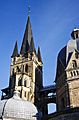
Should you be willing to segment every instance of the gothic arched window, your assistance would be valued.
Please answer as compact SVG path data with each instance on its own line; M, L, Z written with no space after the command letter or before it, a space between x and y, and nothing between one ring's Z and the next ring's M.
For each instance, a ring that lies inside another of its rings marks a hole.
M26 87L26 80L24 80L24 87Z
M26 64L25 68L25 72L28 72L28 65Z
M21 78L18 82L18 86L21 86L22 84L22 80Z
M21 71L18 65L17 67L17 72L21 72Z
M73 68L76 68L77 66L77 64L75 60L72 61Z

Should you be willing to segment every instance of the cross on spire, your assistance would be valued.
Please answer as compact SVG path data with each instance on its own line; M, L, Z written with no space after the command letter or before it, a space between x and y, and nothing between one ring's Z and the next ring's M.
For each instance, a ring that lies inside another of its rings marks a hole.
M31 10L30 4L30 0L28 0L28 16L30 16Z

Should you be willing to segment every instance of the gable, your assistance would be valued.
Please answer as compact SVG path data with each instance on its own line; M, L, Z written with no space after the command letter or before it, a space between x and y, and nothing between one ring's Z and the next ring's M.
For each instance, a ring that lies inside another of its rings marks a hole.
M67 63L66 70L69 69L73 69L73 67L77 67L78 62L79 64L79 60L78 56L79 58L79 54L77 50L75 50L71 53L69 53L69 58Z

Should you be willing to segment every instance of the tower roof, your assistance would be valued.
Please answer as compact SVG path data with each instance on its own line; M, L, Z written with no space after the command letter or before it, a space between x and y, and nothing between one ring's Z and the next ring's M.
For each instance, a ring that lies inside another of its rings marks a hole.
M29 48L29 52L32 52L30 53L35 52L36 52L33 39L32 37Z
M16 40L15 46L13 52L12 57L14 57L18 56L18 47L17 42Z
M31 39L33 42L33 37L31 25L30 20L30 16L28 16L27 24L26 27L24 35L22 44L20 52L20 54L26 54L28 51L31 43Z

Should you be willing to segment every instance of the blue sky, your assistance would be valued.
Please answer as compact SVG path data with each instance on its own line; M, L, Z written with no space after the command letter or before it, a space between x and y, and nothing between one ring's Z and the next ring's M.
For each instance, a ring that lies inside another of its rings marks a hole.
M57 55L60 49L67 44L67 43L70 38L70 34L72 30L76 27L79 28L79 12L78 14L79 8L79 0L30 0L31 12L31 20L32 28L34 39L35 45L37 49L38 45L40 45L41 49L41 50L43 61L43 65L44 65L43 69L44 81L44 86L53 84L54 80L55 80L56 66ZM0 89L7 87L8 85L10 70L10 57L12 53L16 39L18 41L19 51L20 49L24 32L27 19L28 11L27 13L28 9L27 0L0 0ZM53 107L50 107L50 112L52 108Z

